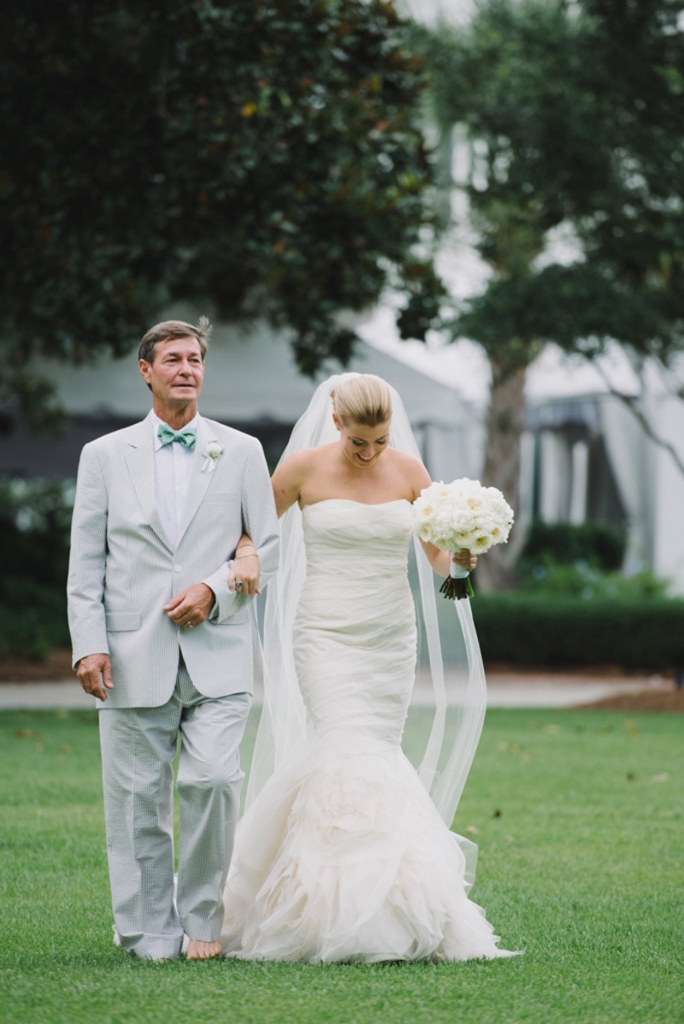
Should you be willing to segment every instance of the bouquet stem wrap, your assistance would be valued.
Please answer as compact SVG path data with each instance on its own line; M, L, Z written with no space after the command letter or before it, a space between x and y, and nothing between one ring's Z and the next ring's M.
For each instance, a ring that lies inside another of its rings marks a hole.
M464 569L451 560L450 563L450 575L444 581L439 591L447 598L453 600L460 600L473 597L474 593L470 579L470 574L469 570Z

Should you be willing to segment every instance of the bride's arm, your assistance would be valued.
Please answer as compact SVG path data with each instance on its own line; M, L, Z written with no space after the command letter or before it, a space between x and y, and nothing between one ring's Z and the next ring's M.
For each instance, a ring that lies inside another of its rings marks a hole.
M233 564L228 581L229 590L234 591L236 580L242 580L243 586L240 590L243 595L260 594L259 586L260 566L254 543L248 534L243 533L237 545ZM301 453L296 453L278 467L272 478L272 484L276 500L277 512L279 519L299 497L301 472L298 464Z
M302 486L306 475L306 471L309 463L310 454L308 450L303 450L294 453L278 466L271 479L277 512L279 518L293 505L300 499Z
M438 548L430 543L421 540L422 546L434 571L439 575L446 578L450 573L449 558L449 553ZM477 556L467 551L461 551L451 556L454 562L463 568L472 571L477 566Z
M468 551L462 551L451 555L432 544L421 540L421 544L434 571L440 576L447 577L450 573L450 558L463 569L472 570L477 566L477 556L472 554ZM413 501L419 496L422 489L429 486L432 482L424 465L416 460L412 460L414 463L412 477Z
M249 534L243 533L238 542L233 560L233 565L228 578L228 588L234 593L236 589L235 581L239 579L244 584L239 590L242 596L247 596L261 593L259 588L260 570L260 563L256 548Z

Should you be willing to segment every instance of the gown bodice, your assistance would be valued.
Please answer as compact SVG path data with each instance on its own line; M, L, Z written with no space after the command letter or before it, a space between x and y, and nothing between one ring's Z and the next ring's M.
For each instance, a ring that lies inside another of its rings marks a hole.
M404 499L377 504L367 504L345 499L327 499L305 507L302 514L307 560L307 577L345 575L354 579L367 578L386 580L388 576L406 575L409 543L412 535L412 505Z
M416 652L415 607L408 582L407 557L412 528L411 504L404 500L372 505L334 498L304 507L303 526L308 570L299 601L294 625L293 648L299 684L310 718L318 729L345 731L349 741L399 746L414 680Z

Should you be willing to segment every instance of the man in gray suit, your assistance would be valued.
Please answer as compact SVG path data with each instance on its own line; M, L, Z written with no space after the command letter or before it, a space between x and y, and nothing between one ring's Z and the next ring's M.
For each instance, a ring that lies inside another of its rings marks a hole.
M238 753L252 699L252 615L248 604L277 566L278 524L269 476L261 445L255 439L198 415L198 401L203 381L208 322L202 319L198 327L173 320L158 325L145 334L139 350L139 371L153 393L153 409L143 422L97 439L82 449L73 521L68 590L74 665L84 690L98 698L108 857L116 932L122 948L146 960L178 957L185 942L189 959L219 955L218 937L223 919L222 892L232 849L242 777ZM174 897L172 764L180 736L178 779L180 831L177 901Z

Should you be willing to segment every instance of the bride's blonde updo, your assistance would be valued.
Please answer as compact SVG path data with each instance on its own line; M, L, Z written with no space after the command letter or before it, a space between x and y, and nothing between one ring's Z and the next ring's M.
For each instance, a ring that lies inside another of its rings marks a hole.
M380 377L370 374L361 374L345 380L331 392L334 410L345 427L349 427L352 422L368 427L376 427L391 420L392 414L391 392L387 383Z

